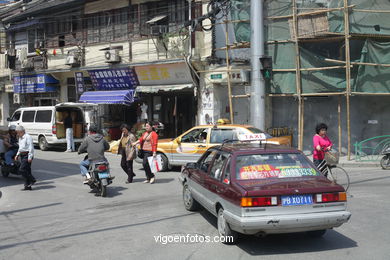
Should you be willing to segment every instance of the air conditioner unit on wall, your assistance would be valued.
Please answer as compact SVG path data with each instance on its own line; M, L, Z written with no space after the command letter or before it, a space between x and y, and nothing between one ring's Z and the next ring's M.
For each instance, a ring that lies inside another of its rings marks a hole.
M80 65L80 61L79 56L73 53L70 53L66 58L65 66L66 65L75 66Z
M117 63L121 62L121 58L119 54L119 49L108 49L110 50L106 50L104 54L105 55L105 59L106 63Z
M168 26L164 25L154 25L150 27L151 32L149 33L154 36L158 36L163 34L168 33Z
M24 58L26 59L20 60L22 70L23 69L30 69L34 68L34 64L32 59Z

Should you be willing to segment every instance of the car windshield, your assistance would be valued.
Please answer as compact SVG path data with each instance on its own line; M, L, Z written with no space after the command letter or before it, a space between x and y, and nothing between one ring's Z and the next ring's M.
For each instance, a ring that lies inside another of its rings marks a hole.
M267 138L271 138L273 137L269 134L257 128L252 127L248 127L250 128L246 128L253 133L261 133L265 134L266 138L269 139Z
M320 172L314 168L312 166L309 161L304 155L297 153L274 153L270 154L263 154L241 155L236 158L236 168L237 180L261 179L274 178L303 177L304 176L320 176Z

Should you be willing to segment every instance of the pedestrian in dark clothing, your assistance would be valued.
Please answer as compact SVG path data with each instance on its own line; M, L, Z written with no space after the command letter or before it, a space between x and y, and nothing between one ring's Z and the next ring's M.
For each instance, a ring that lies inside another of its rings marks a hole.
M121 127L122 135L119 143L118 154L121 154L122 158L121 159L121 168L124 170L128 177L126 183L132 183L133 179L135 175L133 169L133 161L136 157L136 151L134 146L132 146L132 143L136 142L137 140L134 134L133 133L133 129L128 126L127 124L123 124Z
M29 134L25 133L25 130L23 126L18 125L16 128L16 131L19 138L19 148L15 158L16 161L20 156L21 162L21 164L19 168L19 171L25 179L24 189L22 190L32 190L32 186L36 181L31 171L31 166L34 155L34 147L32 138Z
M102 162L100 161L108 162L105 156L104 157L104 152L109 149L109 145L102 135L98 131L98 127L95 125L90 125L89 130L88 136L84 140L80 146L78 150L78 154L87 153L87 158L80 162L80 167L81 175L85 177L84 183L88 183L90 177L88 171L90 164L94 162Z

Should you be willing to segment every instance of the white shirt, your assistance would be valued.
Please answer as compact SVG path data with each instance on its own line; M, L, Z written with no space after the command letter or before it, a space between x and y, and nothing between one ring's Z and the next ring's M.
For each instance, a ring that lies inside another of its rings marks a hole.
M22 137L19 138L19 148L17 154L18 157L20 154L21 153L28 152L28 159L32 159L34 155L34 147L32 138L29 134L25 133Z
M141 115L141 119L144 120L144 119L147 120L148 118L147 112L148 106L148 104L147 106L144 102L141 107L141 112L142 110Z

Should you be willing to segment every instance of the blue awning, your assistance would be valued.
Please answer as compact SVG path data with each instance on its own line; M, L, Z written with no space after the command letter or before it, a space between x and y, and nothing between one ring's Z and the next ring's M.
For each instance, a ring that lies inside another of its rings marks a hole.
M84 92L81 96L79 100L81 102L87 103L104 104L118 104L131 105L134 101L134 91L133 89L131 90L127 90L105 91L92 91Z

